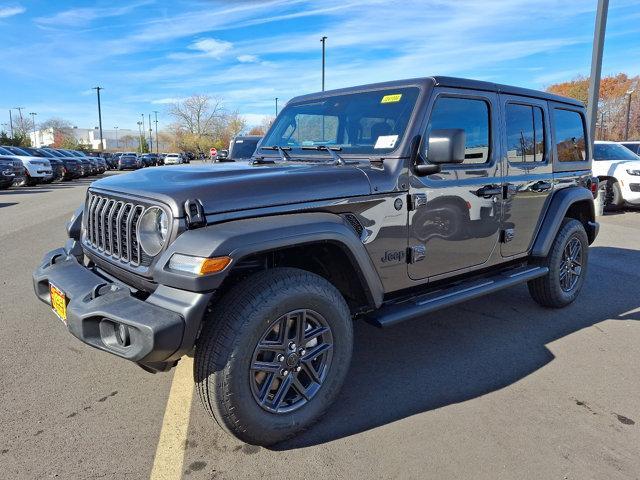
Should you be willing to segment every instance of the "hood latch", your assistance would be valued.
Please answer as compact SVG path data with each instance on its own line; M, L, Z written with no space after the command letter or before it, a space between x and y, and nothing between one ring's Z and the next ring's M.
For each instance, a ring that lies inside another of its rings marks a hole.
M199 199L190 199L185 201L184 206L185 211L187 228L190 229L194 229L206 226L206 218L204 213L204 209L202 203Z

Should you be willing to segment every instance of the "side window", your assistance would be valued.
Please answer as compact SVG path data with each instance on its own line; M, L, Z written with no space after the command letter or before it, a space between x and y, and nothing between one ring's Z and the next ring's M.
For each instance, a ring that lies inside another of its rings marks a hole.
M586 160L585 129L583 121L581 116L578 112L561 109L554 109L554 125L556 146L559 162L565 162L582 161Z
M448 129L464 129L466 138L464 164L479 164L486 163L489 158L490 132L489 106L486 100L452 97L440 97L435 101L427 129L427 139L431 130Z
M507 145L507 155L509 162L513 163L522 162L542 162L545 158L545 146L543 116L543 112L540 107L520 104L507 104L505 119L506 123Z

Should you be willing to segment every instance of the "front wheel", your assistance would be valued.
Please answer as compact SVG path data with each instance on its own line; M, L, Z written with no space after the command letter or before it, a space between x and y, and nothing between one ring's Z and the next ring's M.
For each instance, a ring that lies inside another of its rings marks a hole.
M563 307L573 302L578 295L583 285L586 276L588 263L588 238L582 222L571 218L565 218L547 256L533 263L541 266L545 266L550 270L547 275L528 282L528 289L533 299L542 306L557 308Z
M337 289L325 279L312 273L292 268L278 268L253 275L237 285L224 296L208 317L196 346L194 372L200 398L204 407L223 429L245 442L258 445L270 445L287 439L307 428L319 419L336 398L345 379L351 359L353 338L351 317L347 304Z

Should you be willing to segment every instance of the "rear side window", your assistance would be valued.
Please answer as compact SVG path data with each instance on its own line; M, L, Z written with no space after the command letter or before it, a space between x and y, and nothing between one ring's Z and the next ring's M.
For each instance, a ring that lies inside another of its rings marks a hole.
M427 138L432 130L447 129L464 129L466 138L464 164L482 164L487 162L489 158L489 146L490 132L489 107L486 101L479 99L475 99L452 97L441 97L436 100L432 111L427 130Z
M545 146L543 116L543 112L541 108L537 106L518 104L507 104L506 109L507 154L509 162L513 163L524 162L541 162L545 160Z
M564 162L582 161L586 160L585 126L583 122L582 117L578 112L561 109L554 109L554 123L556 147L559 161Z

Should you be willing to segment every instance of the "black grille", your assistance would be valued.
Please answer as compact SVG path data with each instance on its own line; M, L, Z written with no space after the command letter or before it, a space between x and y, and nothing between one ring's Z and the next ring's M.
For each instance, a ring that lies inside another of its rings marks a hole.
M142 253L137 237L137 223L145 208L142 205L89 193L85 209L86 225L85 245L105 255L129 264L133 266L148 265L152 262L152 258Z
M640 192L640 184L635 183L631 183L629 186L631 191L634 192Z

